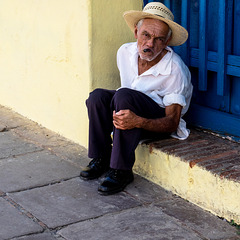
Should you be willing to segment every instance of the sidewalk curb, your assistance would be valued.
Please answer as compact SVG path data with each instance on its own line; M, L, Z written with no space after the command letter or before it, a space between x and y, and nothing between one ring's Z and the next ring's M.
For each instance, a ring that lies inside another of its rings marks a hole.
M177 141L174 139L162 140L155 143L143 143L139 145L136 151L136 162L134 168L135 172L145 178L176 194L185 199L216 215L229 221L234 220L235 223L240 224L240 182L238 176L240 169L240 163L233 165L231 159L239 155L240 145L212 136L194 131L190 139L185 141ZM201 138L208 142L206 145L204 156L203 155L204 150L197 152L199 148L199 144L193 144L198 141ZM225 150L216 154L213 148L206 149L210 144L210 140ZM195 157L188 157L192 154ZM222 146L226 144L226 149Z

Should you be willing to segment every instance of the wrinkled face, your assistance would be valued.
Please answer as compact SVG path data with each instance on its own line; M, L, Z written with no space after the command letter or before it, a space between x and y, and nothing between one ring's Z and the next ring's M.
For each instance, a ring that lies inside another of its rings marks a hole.
M168 39L169 28L167 24L163 22L156 19L144 19L141 26L135 28L135 38L137 39L137 43L139 55L141 59L145 60L150 61L154 60L164 49L167 45L170 40L170 38Z

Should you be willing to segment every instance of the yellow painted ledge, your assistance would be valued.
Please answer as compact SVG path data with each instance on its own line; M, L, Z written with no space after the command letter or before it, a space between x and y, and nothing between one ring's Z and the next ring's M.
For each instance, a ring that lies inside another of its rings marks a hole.
M208 211L220 217L227 219L229 221L233 219L235 223L240 224L240 183L225 179L213 174L210 172L196 165L192 168L190 167L188 162L184 161L180 158L163 152L159 149L153 147L153 148L146 144L140 144L136 151L136 161L134 167L134 172L170 191Z

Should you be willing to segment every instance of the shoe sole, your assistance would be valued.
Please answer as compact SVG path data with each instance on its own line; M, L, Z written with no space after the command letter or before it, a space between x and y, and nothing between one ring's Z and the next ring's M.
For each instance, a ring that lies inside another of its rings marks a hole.
M85 177L80 175L80 177L79 175L80 179L85 180L85 181L92 180L100 178L103 174L100 175L96 177Z
M106 174L107 170L104 171L104 172L97 176L93 177L85 177L81 175L81 172L79 176L82 180L88 181L89 180L99 179L97 178L99 178L105 174Z
M100 177L91 178L87 178L80 176L79 175L80 179L81 179L85 181L97 179Z
M108 191L106 192L98 190L98 193L101 195L106 196L115 194L123 191L126 187L128 185L134 181L134 178L132 179L128 182L125 184L124 185L122 188L111 191Z

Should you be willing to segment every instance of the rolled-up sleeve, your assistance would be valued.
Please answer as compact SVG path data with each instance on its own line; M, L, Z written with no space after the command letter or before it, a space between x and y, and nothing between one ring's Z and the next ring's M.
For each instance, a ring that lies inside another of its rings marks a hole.
M186 105L186 101L184 96L180 94L176 94L172 93L174 94L165 95L163 98L163 103L165 106L169 106L173 104L178 104L182 106L183 107L187 106Z

